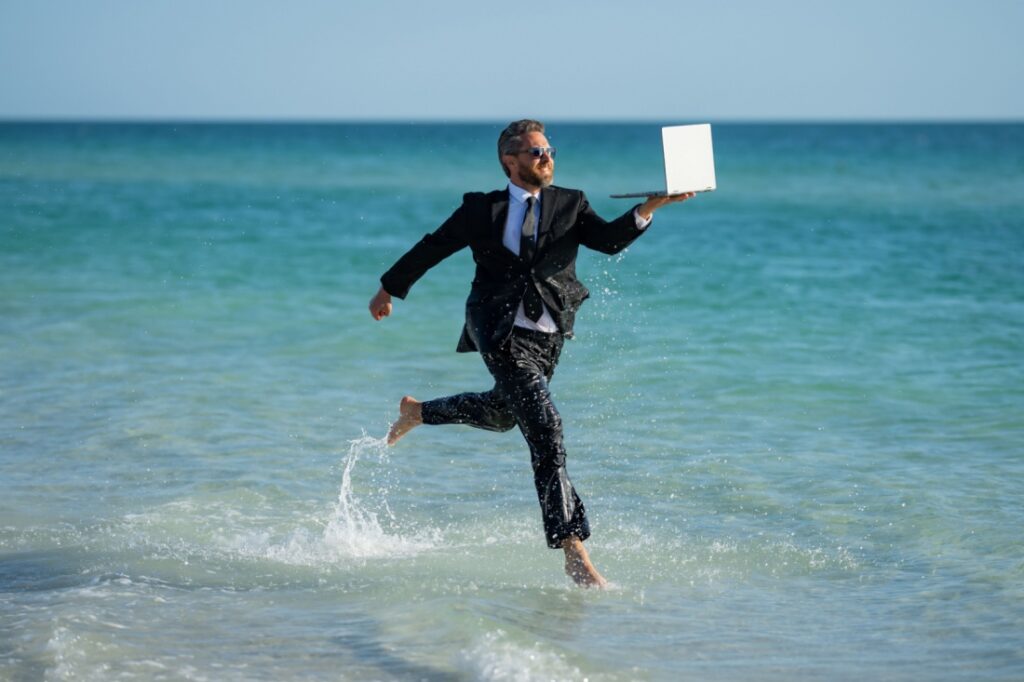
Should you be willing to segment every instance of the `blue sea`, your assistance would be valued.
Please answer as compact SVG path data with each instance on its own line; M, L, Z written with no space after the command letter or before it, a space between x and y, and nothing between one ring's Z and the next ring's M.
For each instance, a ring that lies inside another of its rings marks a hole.
M457 426L417 428L392 449L381 442L404 394L423 399L492 386L478 355L454 353L473 267L467 251L430 270L388 319L374 323L365 307L390 263L450 214L466 191L503 187L494 145L502 124L152 124L0 123L0 680L1022 680L1024 670L1024 124L713 124L718 190L659 211L648 233L620 255L581 254L578 273L591 290L551 386L565 423L569 471L591 515L590 553L612 589L579 590L564 576L560 552L545 547L527 450L518 432L499 434ZM630 206L607 195L659 186L660 140L657 124L552 124L547 135L559 151L555 183L585 190L599 213L612 218Z

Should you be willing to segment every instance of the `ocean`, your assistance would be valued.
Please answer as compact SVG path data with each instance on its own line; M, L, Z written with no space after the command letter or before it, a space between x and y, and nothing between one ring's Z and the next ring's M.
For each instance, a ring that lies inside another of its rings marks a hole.
M583 252L578 273L591 290L551 386L565 424L569 472L592 517L591 557L613 586L605 591L576 589L562 572L561 553L545 547L527 450L517 431L498 434L458 426L417 428L391 449L380 441L406 393L424 399L492 386L478 355L455 353L473 262L464 250L429 272L386 320L374 323L365 307L390 263L455 210L464 192L505 186L494 148L502 123L406 124L5 123L0 129L0 680L1021 680L1024 671L1024 124L714 124L718 191L660 210L648 233L616 257ZM630 206L607 195L661 184L657 124L551 123L547 135L558 150L556 184L584 189L598 212L612 218Z

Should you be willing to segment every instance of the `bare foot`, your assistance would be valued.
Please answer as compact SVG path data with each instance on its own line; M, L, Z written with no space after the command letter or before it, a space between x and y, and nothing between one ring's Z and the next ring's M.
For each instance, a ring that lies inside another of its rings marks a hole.
M409 431L413 428L423 423L421 413L421 402L410 396L404 396L400 403L400 413L399 417L390 427L387 437L387 442L389 446L393 445Z
M589 556L581 540L574 536L570 536L561 544L565 554L565 572L580 587L606 588L607 582L590 561Z

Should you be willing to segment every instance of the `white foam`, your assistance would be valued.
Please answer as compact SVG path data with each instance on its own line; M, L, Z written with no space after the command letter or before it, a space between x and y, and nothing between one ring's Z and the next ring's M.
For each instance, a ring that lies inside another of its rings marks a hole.
M47 668L45 675L45 680L68 680L80 677L78 668L83 657L79 652L78 639L67 627L57 626L46 644L46 649L52 658L52 665Z
M491 682L521 682L571 680L576 682L589 680L579 669L565 661L563 656L543 649L539 643L529 646L514 643L502 629L485 634L474 646L460 655L459 669L473 679Z

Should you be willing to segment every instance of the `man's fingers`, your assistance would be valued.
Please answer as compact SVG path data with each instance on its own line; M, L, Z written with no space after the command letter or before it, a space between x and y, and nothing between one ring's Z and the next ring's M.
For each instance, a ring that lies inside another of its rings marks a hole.
M370 313L373 318L378 321L384 317L390 315L392 308L390 297L382 288L370 301L368 307Z

